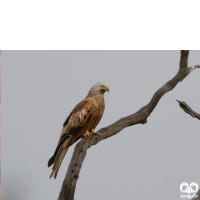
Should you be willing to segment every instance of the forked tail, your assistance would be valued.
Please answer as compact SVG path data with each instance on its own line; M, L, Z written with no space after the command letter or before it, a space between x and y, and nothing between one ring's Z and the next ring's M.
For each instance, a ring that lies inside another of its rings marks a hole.
M49 166L53 164L54 164L53 169L51 170L53 170L50 176L50 179L54 174L54 179L56 179L58 171L65 155L68 149L69 148L63 149L63 147L61 146L58 151L56 155L50 158L49 163L48 161L48 166Z

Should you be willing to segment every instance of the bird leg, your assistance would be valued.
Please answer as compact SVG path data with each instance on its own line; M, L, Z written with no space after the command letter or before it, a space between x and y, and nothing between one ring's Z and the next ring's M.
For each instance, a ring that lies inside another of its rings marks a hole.
M82 136L87 136L91 137L92 136L92 132L91 134L87 129L87 132Z
M92 129L92 133L94 134L101 135L100 133L96 132Z
M92 129L92 132L89 132L87 129L87 132L82 136L87 136L91 137L93 133L94 134L100 135L100 133L96 132Z

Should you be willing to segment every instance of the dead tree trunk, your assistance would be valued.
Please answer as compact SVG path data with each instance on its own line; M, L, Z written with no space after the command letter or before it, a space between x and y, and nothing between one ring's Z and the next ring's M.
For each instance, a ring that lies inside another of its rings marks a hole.
M74 200L74 196L77 180L78 180L80 171L87 152L87 149L101 141L118 133L128 126L139 124L145 124L147 121L147 119L156 106L163 95L171 90L181 81L192 71L197 67L191 68L193 67L188 67L188 62L189 50L182 50L181 52L180 65L178 73L169 81L159 89L156 91L151 100L148 104L135 113L131 115L122 118L117 121L109 126L103 128L98 131L102 136L98 136L94 135L92 138L84 137L76 146L70 163L64 180L62 186L58 199L59 200Z

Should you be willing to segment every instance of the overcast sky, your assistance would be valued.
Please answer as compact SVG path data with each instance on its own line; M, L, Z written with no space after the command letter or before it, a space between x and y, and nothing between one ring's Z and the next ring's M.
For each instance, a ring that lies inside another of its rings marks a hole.
M110 92L105 94L105 111L103 117L96 130L109 125L119 119L135 112L148 103L155 92L159 88L174 76L179 69L180 51L2 51L2 166L2 200L38 200L57 200L75 145L70 147L63 161L56 180L50 179L51 169L47 167L47 162L54 152L59 138L63 123L70 112L87 94L90 88L99 81L106 82L109 86ZM200 113L200 95L199 91L200 79L200 70L196 69L171 91L163 96L155 109L148 119L146 125L137 125L129 127L114 136L102 141L89 149L82 167L75 194L75 200L131 200L135 199L139 200L150 199L159 200L180 199L181 193L179 187L182 182L196 182L200 185L200 161L199 157L200 121L184 113L177 103L176 99L187 102L196 112ZM190 51L189 60L189 66L200 64L200 51Z

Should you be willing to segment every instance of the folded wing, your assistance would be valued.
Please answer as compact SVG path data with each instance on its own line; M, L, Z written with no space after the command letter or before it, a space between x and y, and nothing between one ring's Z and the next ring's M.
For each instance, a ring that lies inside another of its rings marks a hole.
M61 133L59 141L53 156L50 159L48 163L48 167L49 167L53 164L54 164L52 173L50 177L51 178L54 173L54 178L56 178L59 168L66 153L68 149L73 143L79 139L79 132L80 128L86 125L89 121L92 115L93 101L89 99L88 100L84 100L77 105L72 111L65 121L63 125L63 129Z

